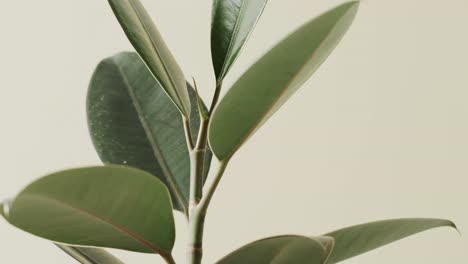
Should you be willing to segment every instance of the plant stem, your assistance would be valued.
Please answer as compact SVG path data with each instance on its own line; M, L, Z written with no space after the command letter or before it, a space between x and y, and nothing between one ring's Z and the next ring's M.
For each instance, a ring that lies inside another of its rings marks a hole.
M229 160L223 160L225 161L221 161L219 165L218 170L213 181L206 194L200 202L197 209L200 214L205 215L206 215L209 205L220 182L229 162Z
M222 80L218 82L217 82L214 96L213 97L210 109L208 115L211 116L216 106L219 99L222 88L223 81Z
M193 140L192 138L192 134L190 126L190 122L188 118L184 117L183 118L183 125L186 139L188 148L189 148L189 151L193 150L194 146Z
M192 212L189 223L189 241L187 255L187 264L201 264L203 253L203 235L205 216L199 214L198 210L194 209Z
M204 224L208 205L226 167L225 163L221 163L220 171L217 174L213 184L209 189L206 198L203 198L203 187L204 165L206 151L208 139L208 129L211 115L213 112L219 99L222 86L222 81L217 83L215 93L209 111L207 115L200 115L200 126L197 140L195 144L187 139L187 141L189 148L191 165L190 186L190 198L189 221L189 242L187 256L187 264L200 264L203 256L203 236ZM189 130L185 128L187 137L190 135ZM203 200L203 206L200 205Z
M204 165L205 155L205 149L201 150L195 149L190 152L190 158L192 166L191 165L190 182L190 196L189 213L189 217L190 217L192 209L195 208L201 199L203 194L202 192L203 184Z
M203 254L203 237L204 225L207 212L210 203L214 195L216 189L227 167L228 161L224 161L219 164L218 171L212 184L205 195L196 207L193 207L190 217L189 226L189 231L190 237L189 237L188 260L187 264L200 264Z
M187 263L200 264L202 256L202 239L204 224L204 217L200 217L197 211L198 205L203 196L203 187L204 165L207 141L207 134L209 119L202 119L201 122L197 141L195 147L190 153L191 166L190 187L190 198L189 221L189 246L187 254Z
M193 208L197 206L203 195L203 186L204 166L206 150L207 142L207 134L209 119L203 119L202 117L198 135L198 138L194 147L190 152L191 169L190 178L190 193L189 197L190 201L189 210L189 218Z

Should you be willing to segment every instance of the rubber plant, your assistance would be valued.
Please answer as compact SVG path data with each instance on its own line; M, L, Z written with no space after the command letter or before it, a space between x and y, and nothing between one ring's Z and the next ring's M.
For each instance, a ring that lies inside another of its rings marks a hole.
M122 52L105 59L98 65L90 82L86 104L90 135L96 150L105 165L61 171L41 178L28 186L13 199L2 204L1 213L9 223L31 234L50 240L80 263L123 263L102 248L112 248L144 253L158 254L168 263L176 263L171 253L175 242L174 209L186 216L189 229L187 263L201 263L203 250L203 228L209 205L230 161L239 149L294 93L319 67L342 39L355 17L360 4L358 0L343 3L300 27L277 44L247 70L229 89L222 99L220 95L224 79L240 54L267 4L267 0L214 0L212 13L211 40L212 59L216 81L211 104L207 106L198 95L196 83L190 85L140 0L109 0L110 6L136 52ZM217 262L221 264L262 263L306 264L337 263L414 234L437 227L456 227L450 220L421 218L387 220L354 226L316 236L285 235L261 239L236 250ZM213 155L219 164L211 180L206 181Z

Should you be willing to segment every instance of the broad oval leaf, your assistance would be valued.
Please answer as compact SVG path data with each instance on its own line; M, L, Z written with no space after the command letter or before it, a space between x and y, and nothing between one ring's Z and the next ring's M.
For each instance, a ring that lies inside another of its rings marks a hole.
M25 231L43 238L60 243L79 246L103 247L121 249L144 253L157 253L169 258L173 247L175 238L175 230L170 197L166 188L163 183L148 173L137 169L120 166L109 166L75 169L55 173L37 180L25 188L11 203L3 205L3 214L8 222Z
M263 11L268 1L269 0L214 0L213 7L211 38L211 46L213 66L214 66L216 78L219 81L223 79L238 56L253 30Z
M294 263L307 264L321 264L325 263L333 247L333 238L327 237L319 237L313 238L289 235L287 236L283 236L273 237L256 241L241 248L233 252L216 263L221 264L242 264L246 263L267 264L290 264Z
M128 38L145 63L171 99L183 115L190 118L190 102L187 90L185 78L183 73L157 29L154 23L142 4L139 0L108 0L113 11Z
M86 247L77 247L60 244L56 244L60 249L76 260L80 263L85 264L125 264L121 260L117 258L103 249L98 248Z
M341 5L322 15L303 26L283 40L245 72L226 94L214 112L209 131L209 141L213 152L219 160L229 159L237 150L316 70L333 50L342 38L354 19L359 5L359 1L353 1Z
M436 219L398 219L394 220L388 220L375 222L354 226L331 232L325 235L335 238L335 246L327 263L332 264L348 259L388 244L415 234L431 229L439 227L451 227L456 228L454 223L448 220Z
M128 165L144 170L160 178L167 186L171 193L175 209L187 212L190 181L190 161L183 129L182 119L179 113L137 54L132 52L123 52L104 60L97 66L89 87L87 99L87 106L88 124L92 140L96 150L102 161L106 164ZM190 88L190 96L192 100L191 123L194 136L198 133L199 117L194 89ZM208 148L205 165L205 178L208 173L212 155Z

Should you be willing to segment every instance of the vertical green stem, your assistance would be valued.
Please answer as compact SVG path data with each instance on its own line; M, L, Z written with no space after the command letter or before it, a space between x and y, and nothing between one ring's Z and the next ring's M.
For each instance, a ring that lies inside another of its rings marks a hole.
M190 141L188 141L190 154L191 165L190 186L190 199L189 222L189 240L187 256L187 264L201 264L203 253L203 236L204 224L209 201L210 201L222 175L225 169L225 165L221 165L221 169L218 173L212 186L211 186L206 198L203 197L203 188L204 162L208 138L208 129L211 115L219 99L221 90L222 82L218 82L209 112L207 116L201 114L201 119L198 137L196 144L192 144L193 148L190 148ZM201 205L202 200L204 205L202 207Z
M199 203L202 198L203 194L204 161L206 152L207 136L207 132L209 121L209 119L202 119L201 121L198 139L193 151L190 152L191 161L190 194L189 227L189 243L187 255L188 264L200 264L201 262L203 252L202 249L202 239L204 223L204 217L200 218L197 209Z
M199 214L197 209L193 209L191 217L189 223L189 242L187 254L187 264L201 264L203 253L203 234L205 217Z
M213 97L211 106L209 110L209 116L211 116L216 106L220 96L222 88L223 81L222 80L218 82L217 82L214 96Z
M186 140L189 151L193 150L194 146L193 140L192 138L192 134L190 126L190 122L188 118L184 117L183 118L183 123Z
M190 216L192 209L196 207L201 199L203 195L203 187L204 165L206 151L207 139L207 134L209 119L201 119L200 127L196 144L190 152L191 169L190 178L190 205L189 216Z
M194 166L191 166L190 181L191 182L190 187L190 195L189 216L190 216L192 209L197 206L202 197L203 193L202 194L204 167L203 165L205 157L205 150L194 149L194 150L190 152L190 156L191 164L198 164Z
M203 253L203 237L204 225L207 212L210 203L214 195L216 189L227 167L228 161L224 161L219 164L219 167L212 184L208 190L206 194L201 200L196 207L192 208L189 224L189 237L188 260L187 264L200 264L202 259Z

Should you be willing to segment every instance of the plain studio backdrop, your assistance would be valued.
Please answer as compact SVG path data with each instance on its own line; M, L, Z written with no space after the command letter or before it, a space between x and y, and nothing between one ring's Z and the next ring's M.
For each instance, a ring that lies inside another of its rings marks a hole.
M369 0L363 2L356 20L348 34L325 64L298 92L235 156L216 194L208 215L205 236L205 263L211 263L233 250L256 239L279 234L317 235L342 227L380 219L408 217L437 217L451 219L457 223L462 233L468 232L468 74L468 34L468 0L435 1L421 0ZM88 135L85 112L85 100L88 82L98 60L123 50L133 50L116 21L106 1L49 0L45 1L7 1L0 10L0 84L2 91L0 106L0 157L1 163L0 198L11 197L36 178L66 168L100 164ZM195 76L205 100L210 100L214 87L209 45L211 0L143 0L169 46L188 78ZM262 18L240 58L227 78L225 91L245 70L278 41L301 24L342 1L318 0L270 0ZM468 263L467 238L448 228L442 228L418 235L345 262L362 264L421 263ZM76 263L50 243L13 228L0 220L0 243L2 263ZM178 261L184 262L186 229L183 218L178 214L175 256ZM112 251L129 263L163 263L157 256Z

